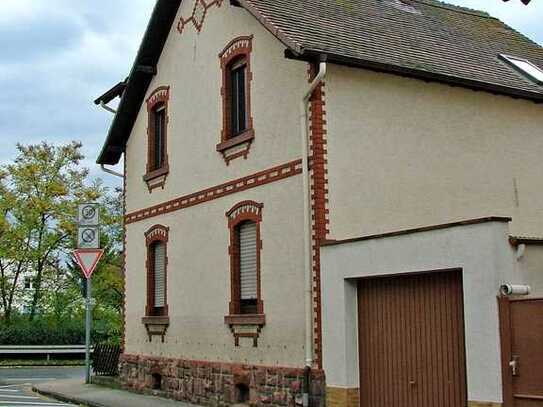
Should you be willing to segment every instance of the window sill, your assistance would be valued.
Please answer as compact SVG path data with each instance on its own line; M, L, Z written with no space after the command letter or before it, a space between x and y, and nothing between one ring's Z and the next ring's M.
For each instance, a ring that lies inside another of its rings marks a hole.
M146 182L151 181L157 178L168 174L169 172L169 167L170 166L166 165L165 166L147 173L143 176L143 180Z
M238 314L236 315L228 315L224 317L225 324L230 325L258 325L262 326L265 325L265 314Z
M169 167L167 164L162 167L158 169L149 172L142 177L144 182L146 183L150 193L154 189L159 187L163 188L165 184L166 178L169 172Z
M149 341L151 342L153 336L160 336L164 343L164 337L168 328L170 322L168 316L146 316L142 318L142 322L145 326L149 337Z
M252 142L254 139L254 129L249 129L244 132L234 137L228 139L216 145L216 150L219 152L223 152L231 148L238 146L243 143Z

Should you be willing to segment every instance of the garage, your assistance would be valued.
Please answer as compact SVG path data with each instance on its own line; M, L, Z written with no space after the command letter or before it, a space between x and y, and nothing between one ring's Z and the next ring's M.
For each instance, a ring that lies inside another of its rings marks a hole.
M450 270L425 273L359 279L358 284L360 407L414 407L467 406L467 399L462 270Z

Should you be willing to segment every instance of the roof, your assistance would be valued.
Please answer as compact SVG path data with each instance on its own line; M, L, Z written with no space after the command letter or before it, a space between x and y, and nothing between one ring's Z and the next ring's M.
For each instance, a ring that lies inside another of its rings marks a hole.
M485 13L432 0L234 0L258 20L287 47L286 57L309 60L325 57L329 62L365 68L435 81L522 98L543 103L543 87L528 79L501 60L498 54L505 54L527 59L543 69L543 48L498 20ZM119 160L133 126L179 6L182 0L158 0L105 144L97 162L103 164L114 164Z
M543 100L543 88L520 74L499 59L498 55L502 53L525 58L543 68L543 48L488 14L431 0L323 0L319 1L279 0L243 0L254 14L262 16L297 48L295 54L327 54L329 61L343 63L424 77L486 89L494 87L496 91L537 100Z

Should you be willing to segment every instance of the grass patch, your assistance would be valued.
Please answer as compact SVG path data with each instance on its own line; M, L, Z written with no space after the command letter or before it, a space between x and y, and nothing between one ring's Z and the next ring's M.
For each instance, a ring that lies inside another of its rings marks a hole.
M49 360L45 359L0 359L0 367L16 367L39 366L81 366L85 364L85 361L81 359L56 359L52 358Z

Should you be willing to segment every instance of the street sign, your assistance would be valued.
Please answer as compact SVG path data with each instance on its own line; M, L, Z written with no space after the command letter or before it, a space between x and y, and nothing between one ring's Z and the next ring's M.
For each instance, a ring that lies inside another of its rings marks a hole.
M99 226L82 226L78 228L78 248L83 249L100 249L100 230Z
M99 215L99 205L95 203L85 203L79 205L78 210L78 222L80 226L98 226L100 222Z
M100 247L100 219L99 212L100 206L96 203L86 203L78 205L78 237L77 241L78 249L74 251L74 256L78 264L82 270L86 278L86 331L85 336L86 352L85 356L86 374L86 383L90 384L90 353L91 331L92 320L91 281L91 277L96 267L104 252Z
M95 203L85 203L78 206L78 235L77 244L79 249L100 249L100 227L99 204Z
M78 249L74 251L74 256L77 262L84 274L87 279L91 279L90 278L103 254L105 250L99 249Z

